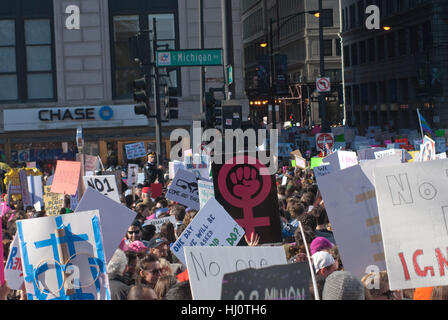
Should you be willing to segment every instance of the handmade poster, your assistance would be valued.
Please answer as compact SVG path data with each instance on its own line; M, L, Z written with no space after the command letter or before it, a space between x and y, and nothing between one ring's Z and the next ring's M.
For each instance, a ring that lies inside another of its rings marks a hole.
M317 180L317 177L320 177L331 174L333 171L333 167L328 163L323 163L322 165L318 166L313 169L314 173L314 175L316 178Z
M83 179L86 190L90 187L119 203L120 203L120 197L118 191L117 184L116 186L115 176L111 175L107 176L84 176Z
M186 264L183 247L188 246L236 246L244 235L244 231L215 199L211 198L201 210L197 214L177 240L177 241L170 246L172 252L185 266Z
M212 167L213 177L213 182L215 190L215 198L241 227L242 226L248 236L255 232L260 236L260 243L277 243L282 241L277 190L275 180L275 175L268 175L269 171L266 166L257 159L247 155L237 155L230 159L224 164L219 164L213 163Z
M317 178L317 183L322 196L335 239L345 268L360 278L365 275L368 266L375 265L381 270L386 270L378 213L373 175L373 168L382 168L392 164L401 164L401 155L393 155L382 159L366 161L361 164Z
M27 207L25 206L32 206L33 204L29 191L28 184L27 176L27 172L24 170L20 170L19 175L20 182L21 186L22 202L25 208Z
M446 195L448 191L448 186L446 182L448 171L448 159L433 161L419 162L403 165L389 166L374 170L375 184L377 192L377 200L386 259L390 290L425 287L444 286L448 285L447 269L448 265L447 249L448 237L448 201Z
M159 197L162 196L163 192L163 185L160 183L152 183L150 187L151 191L151 196L154 200L155 199Z
M145 182L144 183L145 179L145 174L143 171L142 173L138 173L137 178L137 185L140 184L142 184L142 186Z
M423 144L421 145L420 152L420 162L434 160L436 159L436 154L435 141L430 138L426 135L423 140Z
M101 175L106 175L106 176L110 175L114 175L115 176L116 186L117 184L119 194L121 194L123 193L122 188L122 182L123 184L122 175L122 170L116 170L114 171L103 171L102 170Z
M184 250L192 294L194 300L221 300L222 281L225 274L243 270L250 268L262 268L277 265L283 265L287 264L285 252L282 246L272 247L263 246L255 247L215 247L185 246Z
M138 182L138 172L139 166L136 164L128 164L127 179L127 183L128 187L136 187Z
M81 162L69 161L64 161L58 160L57 163L53 181L52 180L51 191L52 193L56 193L72 195L76 194L78 186L80 174L81 166Z
M214 188L213 181L209 180L199 179L198 182L198 190L199 194L200 208L202 209L208 201L210 198L214 198Z
M332 171L343 170L347 168L358 164L358 160L356 152L348 151L338 151L329 155L323 159L323 162L328 163L332 167Z
M28 300L110 300L110 293L101 231L99 211L80 212L52 217L47 217L36 219L17 220L17 232L22 255L22 267L25 274L25 286Z
M306 167L306 160L304 158L297 156L295 158L295 167L302 168L300 169L305 169Z
M436 159L446 159L447 157L446 152L442 152L444 153L436 154Z
M386 148L378 147L373 147L371 148L361 149L357 151L358 159L361 160L371 160L376 159L375 156L375 152L377 152L386 150Z
M401 153L401 150L395 149L385 149L387 150L379 151L374 153L375 159L378 159L386 157L397 153Z
M59 215L60 213L61 208L64 207L64 195L59 193L55 193L51 192L51 186L44 186L44 190L45 192L43 201L44 201L45 210L47 215Z
M323 162L323 158L315 157L313 157L311 158L310 169L314 169L315 167L320 166Z
M171 161L173 162L169 162L169 179L173 180L176 174L179 169L185 169L185 166L183 162L177 161Z
M97 170L97 165L98 167L97 161L98 163L98 158L99 157L95 156L84 154L84 170L87 171L93 171Z
M17 232L10 246L10 250L8 258L6 262L4 272L5 276L5 280L7 281L9 287L13 290L21 290L24 281L23 277L22 260L22 256L20 250L19 241L18 237Z
M43 192L42 177L40 176L27 176L27 181L28 189L30 196L32 205L33 204L34 204L39 201L40 205L43 205Z
M70 209L74 211L75 210L77 206L79 201L79 198L78 191L75 195L71 196L70 197Z
M257 269L248 269L231 273L226 273L223 278L221 296L221 300L310 300L310 269L307 262L299 262L297 263L273 266Z
M198 189L198 185L196 177L193 173L182 169L179 169L170 186L167 191L166 196L167 199L175 201L181 204L196 210L200 209Z
M26 162L26 167L29 168L35 168L37 167L36 162L37 161L32 161L34 162Z
M141 158L146 156L146 151L144 142L140 142L136 143L130 144L125 145L126 155L128 160L136 159Z
M162 218L156 219L146 220L143 226L152 225L154 225L156 228L156 233L160 232L162 225L167 222L171 222L175 227L176 225L176 220L175 216L171 215L170 216Z
M119 203L93 189L88 188L84 194L75 211L76 213L78 212L94 210L99 210L102 232L106 261L108 262L119 245L126 233L127 229L135 218L136 213Z

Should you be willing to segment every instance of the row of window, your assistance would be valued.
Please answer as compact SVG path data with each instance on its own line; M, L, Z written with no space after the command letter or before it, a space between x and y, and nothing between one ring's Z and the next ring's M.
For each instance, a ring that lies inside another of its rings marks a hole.
M428 21L422 24L413 26L407 28L389 32L379 36L348 45L344 46L344 63L345 67L355 66L384 60L387 58L391 58L415 54L421 52L428 52L432 47L431 23Z
M360 105L372 105L388 103L408 103L413 98L408 94L410 93L409 86L411 85L412 92L415 92L417 87L417 77L410 80L406 78L407 79L393 79L385 81L376 82L359 84L360 85L348 85L345 87L346 93L346 103L349 105Z

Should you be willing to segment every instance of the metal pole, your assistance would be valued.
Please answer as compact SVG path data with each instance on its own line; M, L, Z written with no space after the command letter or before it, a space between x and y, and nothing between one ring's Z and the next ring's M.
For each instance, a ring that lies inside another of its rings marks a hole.
M199 0L199 29L200 49L204 49L205 44L204 33L204 7L203 0ZM204 99L205 95L205 67L201 66L200 69L200 113L201 115L205 115L205 103Z
M271 106L271 110L272 128L276 130L275 109L275 99L274 80L275 65L274 58L274 52L273 45L274 47L273 38L273 25L274 21L273 18L270 18L269 34L270 40L269 38L270 54L270 92Z
M319 20L319 44L320 66L320 77L325 77L325 69L324 50L323 27L323 19L322 0L319 0L318 3L319 5L318 10L320 15ZM320 92L319 97L319 110L322 121L322 132L327 132L329 129L328 123L326 115L325 94Z
M223 57L224 69L225 77L224 75L225 83L224 87L225 89L225 94L226 100L230 100L235 97L235 81L229 85L228 66L234 67L233 41L232 10L232 0L221 0L222 18L223 47Z
M162 136L161 107L160 94L159 75L159 71L156 62L157 38L157 33L156 18L153 18L153 25L152 29L153 33L153 55L154 59L153 60L154 88L154 92L156 111L155 125L156 143L157 165L163 165L162 150Z

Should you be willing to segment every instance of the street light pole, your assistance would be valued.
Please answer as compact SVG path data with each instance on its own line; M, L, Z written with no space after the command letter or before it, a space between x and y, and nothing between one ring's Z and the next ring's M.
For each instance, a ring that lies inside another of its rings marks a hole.
M323 27L323 17L322 4L322 0L318 0L318 10L320 14L319 23L319 44L320 66L320 77L325 77L325 69L324 50ZM319 95L319 113L321 117L322 121L322 132L327 132L330 130L327 119L326 115L325 94L321 92Z
M273 129L276 129L276 125L275 102L274 78L274 68L275 70L274 54L273 45L274 47L273 38L273 25L274 21L273 18L270 18L269 33L270 63L270 107L272 126Z

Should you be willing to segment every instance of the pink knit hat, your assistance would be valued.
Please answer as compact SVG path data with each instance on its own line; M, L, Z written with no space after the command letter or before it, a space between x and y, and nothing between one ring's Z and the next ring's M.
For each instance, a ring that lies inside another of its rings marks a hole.
M133 251L137 253L143 252L147 250L147 248L144 244L143 242L137 240L135 241L134 241L128 246L129 250Z
M334 245L327 239L323 237L317 237L311 242L310 247L311 253L312 255L315 253L323 250L332 248Z

